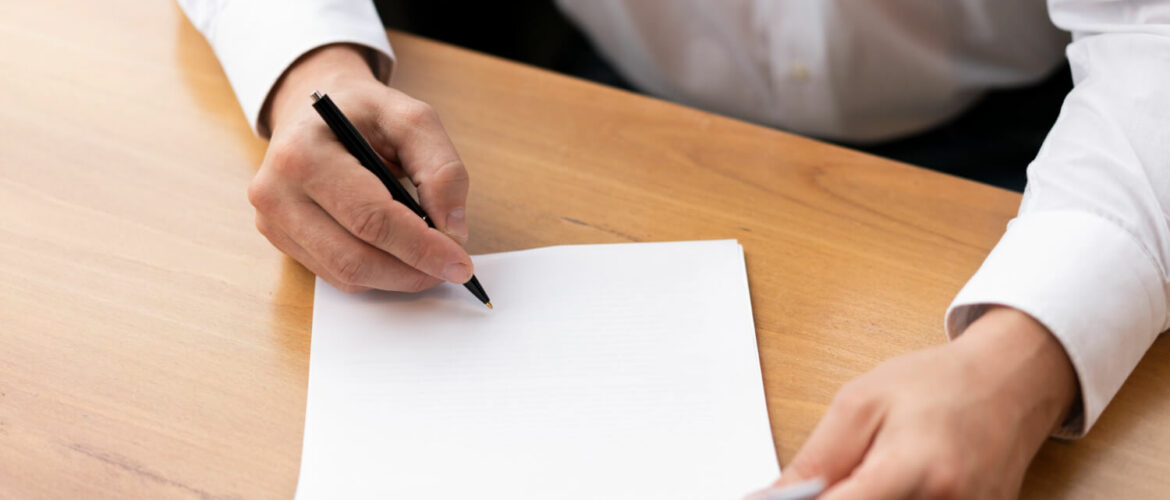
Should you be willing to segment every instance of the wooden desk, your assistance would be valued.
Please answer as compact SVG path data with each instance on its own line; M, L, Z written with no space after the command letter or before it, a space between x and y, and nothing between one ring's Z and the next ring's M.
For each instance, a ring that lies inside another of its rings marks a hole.
M0 270L0 497L227 498L290 497L296 485L304 415L313 281L311 275L273 249L254 229L244 190L266 147L251 135L211 50L170 1L45 1L6 4L0 26ZM1011 193L632 94L621 92L395 33L400 62L396 85L436 106L474 177L469 210L476 253L567 243L738 238L745 247L776 448L784 463L791 458L841 384L895 354L942 342L941 319L945 306L996 240L1020 199ZM1159 341L1089 437L1075 443L1047 443L1028 478L1024 497L1152 498L1170 493L1170 431L1165 423L1170 411L1170 343Z

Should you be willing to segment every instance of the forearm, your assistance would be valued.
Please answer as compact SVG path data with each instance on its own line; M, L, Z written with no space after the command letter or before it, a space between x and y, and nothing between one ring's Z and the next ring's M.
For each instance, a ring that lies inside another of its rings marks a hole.
M1079 404L1058 434L1073 438L1088 431L1157 336L1167 326L1170 255L1170 225L1166 216L1170 201L1170 135L1170 88L1164 83L1170 80L1170 4L1155 2L1133 5L1125 2L1097 3L1068 0L1049 0L1050 13L1055 23L1075 34L1068 51L1075 85L1035 161L1029 167L1029 182L1018 215L980 269L957 296L946 320L950 337L962 336L990 303L1021 309L1049 329L1065 350L1075 370L1080 390Z
M366 67L372 66L378 80L388 81L394 62L394 57L372 2L355 0L321 0L290 2L278 0L219 1L205 0L179 0L180 6L212 46L246 116L258 135L268 136L270 131L260 114L271 100L278 79L309 52L327 45L344 43L362 47L372 56Z

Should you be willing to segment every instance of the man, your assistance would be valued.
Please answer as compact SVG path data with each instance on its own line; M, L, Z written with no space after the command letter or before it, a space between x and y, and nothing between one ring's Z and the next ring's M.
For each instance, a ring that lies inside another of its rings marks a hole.
M629 80L651 93L747 119L821 137L865 141L892 138L933 126L959 112L987 89L1034 81L1059 63L1065 45L1076 85L1029 173L1029 183L1018 217L947 312L946 329L953 342L893 359L845 386L779 482L824 477L830 487L821 498L1014 497L1029 462L1049 433L1076 438L1089 429L1159 332L1166 330L1170 231L1166 216L1170 184L1170 1L1066 0L1041 0L700 1L696 0L560 0L560 4ZM364 1L322 0L301 2L180 0L186 12L213 45L247 115L260 135L272 135L268 153L247 194L257 209L257 226L273 244L334 285L351 293L373 288L414 292L444 281L463 283L472 275L472 263L461 245L468 238L465 205L470 180L436 115L428 106L386 85L395 60L372 5ZM341 148L304 99L315 88L329 92L382 155L409 174L438 229L433 231L404 207L389 200L380 184Z

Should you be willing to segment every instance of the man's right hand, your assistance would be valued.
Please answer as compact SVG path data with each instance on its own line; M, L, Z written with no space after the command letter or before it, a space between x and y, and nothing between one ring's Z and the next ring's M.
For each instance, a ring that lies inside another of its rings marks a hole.
M335 287L351 293L374 289L416 292L444 281L465 283L473 274L471 258L462 247L468 236L465 208L470 177L431 107L377 81L358 47L332 44L305 55L285 74L272 96L263 118L273 132L267 153L247 192L256 210L256 226L269 241ZM311 106L310 94L315 90L326 91L389 166L401 168L418 190L420 203L439 230L433 229L404 205L393 200L381 182L350 155Z

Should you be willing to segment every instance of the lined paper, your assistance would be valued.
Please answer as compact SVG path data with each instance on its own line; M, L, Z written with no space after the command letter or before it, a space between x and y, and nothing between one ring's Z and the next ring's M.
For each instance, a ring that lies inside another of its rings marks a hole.
M742 249L735 240L562 246L474 257L477 275L491 296L496 309L488 310L460 286L447 284L417 295L377 292L349 296L318 280L316 285L307 405L298 498L507 499L735 499L775 479L779 473L766 410Z

